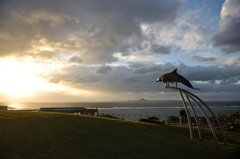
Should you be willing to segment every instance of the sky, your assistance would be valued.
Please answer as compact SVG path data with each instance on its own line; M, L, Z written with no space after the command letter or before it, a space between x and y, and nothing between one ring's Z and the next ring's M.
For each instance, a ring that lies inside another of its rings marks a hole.
M222 101L240 101L240 0L173 0L169 1L163 0L79 0L0 0L0 102L90 102L145 99L154 100L180 100L179 95L176 91L165 89L165 84L161 82L156 83L157 78L163 74L168 73L177 68L178 73L190 81L193 86L202 90L194 90L180 84L177 85L197 95L203 100Z

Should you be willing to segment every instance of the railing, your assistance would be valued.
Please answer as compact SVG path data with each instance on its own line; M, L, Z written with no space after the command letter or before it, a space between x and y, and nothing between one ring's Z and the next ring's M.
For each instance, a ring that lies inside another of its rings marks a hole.
M168 122L168 117L172 115L152 115L134 114L115 114L109 113L111 114L103 113L101 114L98 115L101 116L105 116L110 115L110 117L113 117L119 119L134 121L137 121L142 118L148 119L150 117L155 117L159 118L159 121L165 121L165 124L176 125L188 126L188 122L187 117L179 117L179 120L169 121ZM198 117L199 126L207 128L209 128L209 124L205 118L203 117ZM221 126L223 126L227 123L233 122L236 120L234 119L224 119L218 118L219 121ZM220 127L215 119L211 117L209 118L211 122L214 127ZM191 118L191 122L192 126L197 126L194 117L189 117Z
M119 119L129 120L133 121L137 121L142 118L148 119L146 118L151 117L155 117L159 118L160 121L166 121L168 119L168 115L150 115L134 114L109 114L101 113L103 114L99 114L99 116L104 115L102 116L107 115L109 115Z

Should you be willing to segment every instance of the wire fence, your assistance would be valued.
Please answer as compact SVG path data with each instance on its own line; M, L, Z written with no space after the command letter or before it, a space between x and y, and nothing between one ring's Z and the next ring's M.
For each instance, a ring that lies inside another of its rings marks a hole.
M116 118L126 120L134 121L138 121L138 120L143 118L148 119L150 117L155 117L159 118L159 121L166 121L168 119L168 115L150 115L134 114L100 114L100 116L104 116L109 115Z
M160 121L166 124L177 125L182 125L188 126L188 122L186 117L180 117L182 118L177 117L175 117L179 119L175 120L168 120L169 118L167 117L174 117L176 116L166 115L151 115L133 114L100 114L100 116L104 117L108 117L112 118L113 117L118 119L134 121L138 121L140 119L145 118L143 119L147 119L150 117L155 117L159 119L159 121ZM198 121L200 126L205 127L209 127L209 125L205 117L198 117ZM219 121L222 126L229 122L233 122L237 119L227 119L229 120L218 118ZM218 127L217 121L214 119L210 117L210 119L213 125L214 126ZM194 117L189 117L191 118L191 122L192 126L196 126L196 122Z

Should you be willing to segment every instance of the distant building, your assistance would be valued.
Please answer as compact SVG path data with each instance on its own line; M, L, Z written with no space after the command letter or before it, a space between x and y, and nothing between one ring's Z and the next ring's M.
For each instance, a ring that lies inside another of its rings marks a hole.
M8 106L0 106L0 110L8 110Z
M85 115L97 116L98 114L98 109L89 109L82 107L54 107L52 108L40 108L40 111L49 112L56 112L71 113L75 113Z

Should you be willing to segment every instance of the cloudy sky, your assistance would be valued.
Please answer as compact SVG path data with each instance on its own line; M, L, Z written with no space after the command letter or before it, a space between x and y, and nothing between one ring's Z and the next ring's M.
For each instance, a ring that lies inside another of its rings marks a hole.
M130 100L142 98L158 100L180 100L178 93L164 88L164 83L155 83L156 79L161 75L172 71L178 67L178 73L187 78L193 86L202 90L192 90L179 83L179 87L192 91L204 100L240 100L240 0L173 0L169 1L163 0L73 0L40 0L0 0L0 15L0 102L12 101L33 102L68 102Z

